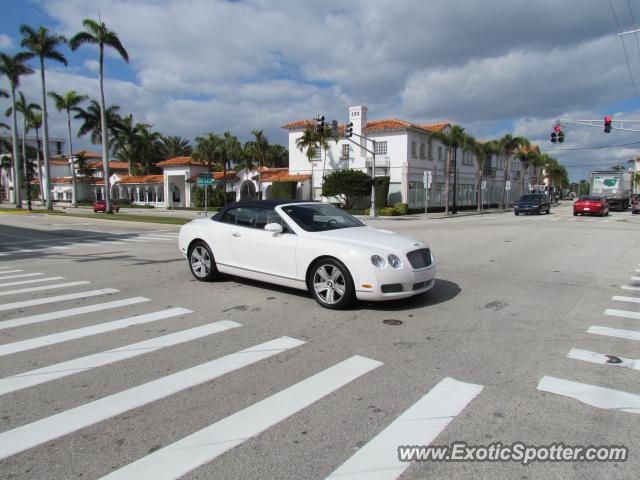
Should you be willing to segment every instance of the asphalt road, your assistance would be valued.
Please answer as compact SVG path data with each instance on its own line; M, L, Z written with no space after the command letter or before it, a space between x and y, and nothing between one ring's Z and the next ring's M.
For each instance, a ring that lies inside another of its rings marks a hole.
M393 303L361 304L343 313L324 310L302 292L231 278L208 285L194 281L176 246L177 226L29 215L0 215L0 478L95 479L114 472L114 478L155 478L181 471L188 479L324 479L348 462L333 478L353 479L353 475L337 476L352 466L364 473L358 478L447 479L598 479L637 478L640 467L640 361L603 365L582 360L606 354L632 360L640 356L640 291L620 288L640 284L632 278L640 267L640 216L616 212L606 218L574 218L568 207L558 207L551 215L521 217L505 214L426 220L420 217L372 220L370 224L403 232L430 243L440 268L435 288L426 295ZM472 445L521 442L531 445L625 445L631 450L625 463L574 462L570 463L421 462L403 465L407 470L384 470L385 457L395 458L398 444L450 444L460 440ZM626 338L603 335L607 328L627 331ZM584 401L591 392L596 400Z

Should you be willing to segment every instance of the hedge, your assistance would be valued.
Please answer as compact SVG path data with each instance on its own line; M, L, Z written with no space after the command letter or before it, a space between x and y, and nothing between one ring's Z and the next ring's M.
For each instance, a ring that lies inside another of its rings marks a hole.
M272 199L295 199L296 197L297 181L277 181L272 183L270 197Z

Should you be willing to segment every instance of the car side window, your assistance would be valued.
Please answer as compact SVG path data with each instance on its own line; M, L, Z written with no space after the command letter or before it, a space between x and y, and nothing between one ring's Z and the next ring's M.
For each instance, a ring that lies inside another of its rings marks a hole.
M262 229L269 223L277 223L283 226L283 233L294 233L277 213L272 209L257 207L238 207L229 210L224 214L221 220L224 223L228 223L249 228Z
M236 219L239 208L234 208L233 209L227 210L223 216L221 220L223 223L236 224Z

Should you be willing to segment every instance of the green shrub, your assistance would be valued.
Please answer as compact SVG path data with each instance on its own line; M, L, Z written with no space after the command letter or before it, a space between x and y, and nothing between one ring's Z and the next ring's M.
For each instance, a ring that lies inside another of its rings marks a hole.
M387 200L389 191L390 177L388 176L381 177L376 177L375 180L376 192L375 198L376 208L384 208L387 204Z
M277 181L272 183L270 194L270 199L295 199L296 197L297 181Z
M377 213L381 216L394 216L399 215L398 211L393 207L382 207Z
M370 194L371 190L370 177L364 172L357 170L337 170L324 177L324 181L322 187L322 195L326 197L336 197L342 204L344 209L351 209L356 198L365 196Z
M398 215L407 215L408 211L408 204L406 203L395 203L393 207L397 212Z

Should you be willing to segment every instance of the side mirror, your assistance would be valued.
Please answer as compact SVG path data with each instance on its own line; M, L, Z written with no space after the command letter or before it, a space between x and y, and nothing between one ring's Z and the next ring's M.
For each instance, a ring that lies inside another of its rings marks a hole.
M274 233L281 233L283 232L283 228L281 224L277 223L269 223L265 225L264 230Z

